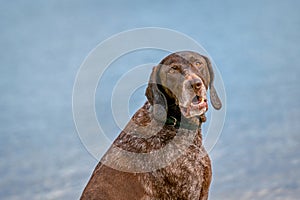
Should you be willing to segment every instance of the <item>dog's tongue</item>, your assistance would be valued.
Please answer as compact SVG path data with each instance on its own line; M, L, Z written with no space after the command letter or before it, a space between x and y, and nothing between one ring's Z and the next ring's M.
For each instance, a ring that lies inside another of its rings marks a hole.
M200 97L196 96L192 99L192 104L196 104L200 103Z

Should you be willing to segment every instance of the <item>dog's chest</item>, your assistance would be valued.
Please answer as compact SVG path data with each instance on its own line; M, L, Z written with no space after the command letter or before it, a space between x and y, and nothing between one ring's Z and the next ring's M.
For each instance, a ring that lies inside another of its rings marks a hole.
M200 148L196 146L190 146L184 154L178 159L166 167L155 171L147 173L144 177L142 181L144 187L147 194L148 199L199 199L201 189L206 178L205 176L210 173L210 161L208 157L204 148Z

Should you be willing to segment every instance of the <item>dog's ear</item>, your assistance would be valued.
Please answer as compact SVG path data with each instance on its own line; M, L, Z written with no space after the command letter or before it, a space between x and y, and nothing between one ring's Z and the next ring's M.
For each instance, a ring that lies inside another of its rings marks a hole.
M166 106L166 100L164 95L160 89L159 90L160 79L158 74L159 72L159 67L161 66L156 66L154 67L153 67L148 84L145 94L150 104L153 105L157 104Z
M159 67L153 67L152 72L149 79L148 86L147 86L145 94L148 100L151 105L154 105L155 102L157 102L158 93L160 92L157 86L157 72L158 74L157 69Z
M145 94L149 102L153 107L153 113L155 118L161 121L165 120L165 119L167 115L167 102L165 97L158 87L158 84L160 84L160 81L158 73L159 73L159 66L155 66L157 67L153 67L151 75L149 81L148 86L146 90Z
M217 110L221 109L222 105L222 103L218 96L218 95L214 86L214 74L211 62L210 61L207 57L203 56L205 58L209 72L210 78L209 86L210 92L210 98L212 106Z

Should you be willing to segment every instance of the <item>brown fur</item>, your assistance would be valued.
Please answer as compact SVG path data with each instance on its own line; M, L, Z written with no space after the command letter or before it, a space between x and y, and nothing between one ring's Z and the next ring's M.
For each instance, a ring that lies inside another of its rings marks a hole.
M206 99L206 90L210 87L212 105L217 109L221 109L221 103L213 86L213 73L209 59L194 52L179 52L170 55L163 60L158 66L153 69L146 93L148 100L141 109L138 110L107 152L96 167L81 197L82 200L94 199L101 200L112 200L116 199L121 200L128 200L141 199L145 200L172 199L195 199L204 200L208 199L209 188L212 174L210 160L207 153L202 145L201 125L206 119L204 113L208 110L203 107L201 109L194 111L192 115L183 115L180 105L189 105L190 101L190 96L196 95ZM176 118L180 123L179 127L171 123L167 123L166 118ZM155 153L163 149L169 149L163 157L157 156ZM153 153L154 157L142 157L144 156ZM167 161L167 165L159 165ZM190 84L185 87L186 83ZM196 60L198 62L195 67ZM136 158L141 155L139 159Z

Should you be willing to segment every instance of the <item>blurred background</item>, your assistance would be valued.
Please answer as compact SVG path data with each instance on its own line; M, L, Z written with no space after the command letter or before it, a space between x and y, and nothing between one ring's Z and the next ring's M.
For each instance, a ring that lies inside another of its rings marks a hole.
M86 56L98 43L119 32L134 28L152 26L173 29L188 35L201 44L209 53L221 72L227 93L227 114L224 128L217 144L210 153L213 164L213 179L209 200L226 199L267 199L294 200L299 199L300 191L300 134L300 93L299 89L300 55L300 1L295 0L277 1L265 0L243 1L238 0L184 1L143 1L139 0L125 1L98 1L94 0L78 1L74 0L28 1L17 0L15 1L1 1L0 12L0 157L0 199L78 199L92 172L98 161L91 156L82 144L75 129L72 116L72 90L77 71ZM135 65L147 62L158 63L167 53L146 51L138 54ZM136 104L129 109L134 112L146 99L137 94ZM108 102L99 101L97 103L99 118L108 111L101 111L101 105ZM132 63L123 61L122 64L129 67ZM101 99L101 94L97 94L96 99Z

